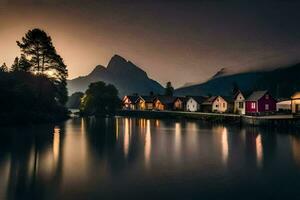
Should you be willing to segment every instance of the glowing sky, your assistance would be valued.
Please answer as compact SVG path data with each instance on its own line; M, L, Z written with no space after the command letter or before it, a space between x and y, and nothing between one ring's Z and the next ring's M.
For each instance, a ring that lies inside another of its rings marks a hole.
M50 34L58 51L64 59L69 68L69 78L87 74L98 64L105 65L114 54L118 54L130 60L145 70L149 76L164 84L170 79L175 86L180 86L187 82L199 82L207 79L224 66L232 71L240 71L257 68L261 69L266 67L292 63L300 60L300 1L286 0L238 0L200 0L196 1L188 0L97 0L0 0L0 63L5 62L10 65L15 57L20 53L15 41L20 39L28 29L38 27L42 28Z

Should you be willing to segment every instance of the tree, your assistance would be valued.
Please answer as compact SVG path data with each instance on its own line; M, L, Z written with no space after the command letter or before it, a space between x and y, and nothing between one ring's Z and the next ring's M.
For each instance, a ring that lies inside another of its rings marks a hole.
M174 88L172 86L171 82L167 82L165 90L165 95L168 96L173 96Z
M40 29L34 29L28 31L22 39L21 42L17 40L17 44L20 48L22 53L29 58L30 67L34 73L38 75L42 74L43 75L47 75L54 83L56 87L56 97L57 101L63 105L67 102L67 90L66 86L67 84L66 80L68 75L67 67L64 62L60 55L58 55L54 46L53 45L52 40L50 36L48 36L46 32Z
M8 72L8 68L6 64L7 63L3 63L1 67L0 65L0 72Z
M22 53L20 58L16 57L12 66L11 67L11 71L15 72L18 71L26 72L30 72L31 67L31 63L27 60L25 55L23 54Z
M68 108L75 109L79 109L80 107L81 99L84 95L84 93L80 92L76 92L74 93L69 97L67 102L66 105Z
M114 86L110 84L106 85L105 83L100 81L100 82L91 83L85 94L82 99L80 107L80 110L83 115L87 115L89 116L94 115L98 116L113 115L120 106L120 100L118 96L118 91Z
M15 72L13 71L19 71L19 59L20 58L16 57L11 67L11 71Z

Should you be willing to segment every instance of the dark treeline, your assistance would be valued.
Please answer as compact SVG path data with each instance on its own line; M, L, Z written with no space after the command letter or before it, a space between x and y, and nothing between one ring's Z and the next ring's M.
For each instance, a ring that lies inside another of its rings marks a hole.
M13 65L9 67L4 63L0 68L0 102L1 106L0 115L0 124L6 124L11 123L15 124L48 122L61 120L67 118L67 109L64 107L68 97L66 85L66 80L68 73L67 68L62 58L56 51L55 47L53 46L51 37L47 35L47 33L39 29L34 29L28 31L21 41L17 41L17 45L20 47L21 55L15 58Z

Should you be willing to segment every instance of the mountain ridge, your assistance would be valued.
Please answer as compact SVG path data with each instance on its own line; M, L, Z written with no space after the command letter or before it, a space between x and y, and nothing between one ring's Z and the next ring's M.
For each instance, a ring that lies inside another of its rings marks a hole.
M68 88L69 94L73 94L75 92L85 92L85 91L90 83L98 81L103 81L106 83L115 85L119 91L119 95L122 96L129 94L136 93L145 95L153 92L159 94L163 92L163 87L156 81L148 77L147 73L143 70L130 61L128 61L124 58L118 55L114 55L111 59L106 67L101 65L97 65L89 74L85 76L81 76L68 81Z

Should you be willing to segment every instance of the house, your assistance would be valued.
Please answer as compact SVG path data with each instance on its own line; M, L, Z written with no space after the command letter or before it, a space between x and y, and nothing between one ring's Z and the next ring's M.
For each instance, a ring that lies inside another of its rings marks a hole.
M291 98L291 109L293 114L300 114L300 92L298 92L294 94Z
M276 100L270 95L268 91L255 91L247 98L245 102L246 106L246 114L258 114L262 113L275 112L276 110Z
M131 96L127 95L129 96L124 96L124 98L122 100L122 105L123 109L128 110L136 110L137 108L137 101L139 97L140 96L134 95Z
M176 97L170 96L157 96L154 101L154 109L157 110L161 110L159 111L166 110L171 110L173 109L173 105L176 99Z
M201 105L207 98L208 97L196 96L191 96L193 97L189 97L186 104L186 110L192 112L200 111Z
M139 96L138 100L137 101L137 109L140 110L152 110L153 108L155 97L156 96Z
M238 91L234 96L234 105L233 112L239 114L243 114L243 116L246 112L245 105L245 98L242 92L240 91Z
M186 97L177 97L173 103L173 110L178 110L182 111L185 110L187 101L189 99Z
M203 112L217 112L222 113L226 112L228 108L228 104L226 100L223 97L219 96L212 96L206 100L201 104Z
M276 107L276 111L278 112L285 113L290 113L291 111L291 99L277 99Z

